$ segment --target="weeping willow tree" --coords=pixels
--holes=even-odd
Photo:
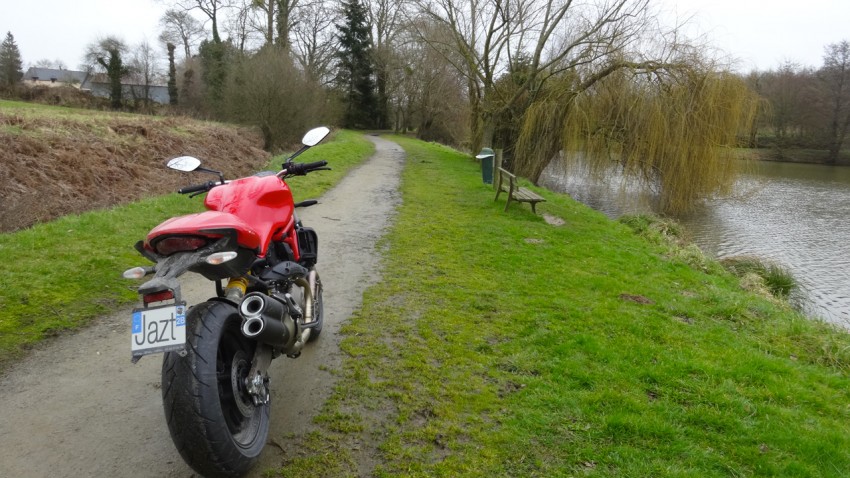
[[[658,65],[651,68],[618,68],[589,85],[576,74],[564,75],[553,81],[526,112],[516,149],[515,168],[517,173],[537,181],[550,160],[560,152],[577,153],[589,160],[592,168],[600,170],[617,162],[625,175],[658,192],[662,211],[674,214],[688,211],[702,199],[729,192],[737,172],[733,153],[740,137],[745,137],[757,111],[758,97],[735,75],[706,68]]]

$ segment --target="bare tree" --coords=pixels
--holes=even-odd
[[[251,0],[250,5],[254,14],[251,18],[251,23],[254,28],[263,34],[264,38],[265,44],[273,44],[275,39],[276,23],[275,23],[277,8],[277,0]]]
[[[365,0],[364,3],[369,13],[372,27],[372,42],[373,46],[377,96],[379,121],[378,128],[385,128],[388,120],[390,98],[392,85],[390,84],[392,71],[396,62],[394,47],[405,17],[410,15],[406,10],[410,5],[409,0]]]
[[[772,126],[774,134],[780,146],[785,146],[789,137],[799,132],[802,127],[800,119],[807,106],[803,104],[804,97],[803,95],[809,74],[798,64],[786,60],[777,69],[766,72],[763,76],[761,93],[769,100],[772,106]]]
[[[225,22],[225,30],[227,33],[230,41],[237,50],[243,53],[249,48],[256,33],[253,24],[253,13],[252,0],[241,0],[232,4],[233,10],[233,14],[229,16]]]
[[[222,13],[232,6],[232,0],[164,0],[169,4],[173,5],[176,10],[188,13],[196,10],[200,12],[211,21],[212,41],[217,44],[221,43],[221,38],[219,32],[219,23],[222,19]]]
[[[277,6],[277,24],[277,44],[288,51],[291,46],[291,41],[290,34],[295,24],[296,18],[296,13],[297,9],[303,0],[276,0]],[[266,0],[270,2],[273,0]]]
[[[247,2],[248,11],[247,19],[251,29],[261,34],[263,38],[263,43],[267,45],[276,44],[285,48],[291,48],[291,33],[298,21],[297,16],[297,10],[303,4],[303,0],[242,0]],[[322,0],[313,0],[306,4],[318,3]]]
[[[443,25],[451,34],[448,38],[429,39],[423,35],[438,51],[456,53],[445,56],[466,79],[472,117],[473,148],[491,143],[495,127],[494,117],[524,98],[532,98],[547,80],[566,71],[582,71],[583,78],[579,86],[589,87],[596,81],[623,67],[639,66],[623,59],[627,49],[637,41],[650,16],[647,11],[649,0],[601,0],[594,2],[576,2],[569,0],[417,0],[420,12],[431,21]],[[497,97],[496,81],[509,70],[519,54],[527,64],[525,77],[508,97]]]
[[[185,58],[191,58],[192,54],[192,48],[204,38],[205,32],[202,23],[193,17],[188,11],[182,10],[169,9],[163,15],[160,20],[160,24],[162,32],[159,38],[161,42],[178,44],[183,46]]]
[[[419,138],[424,140],[441,142],[460,146],[467,137],[468,110],[462,106],[466,103],[465,92],[465,79],[441,53],[436,51],[428,44],[418,40],[416,36],[401,32],[398,44],[394,50],[395,67],[392,71],[391,82],[394,86],[390,98],[395,131],[415,129]],[[419,31],[429,30],[428,38],[435,38],[449,33],[440,31],[440,25],[419,25]]]
[[[33,67],[41,68],[62,69],[67,69],[67,66],[61,59],[51,60],[44,58],[39,60],[32,64]]]
[[[306,3],[302,0],[250,0],[250,8],[253,14],[250,18],[251,27],[263,35],[265,44],[275,44],[286,49],[291,47],[293,29],[298,22],[297,10]],[[322,0],[307,1],[306,5],[320,4]]]
[[[137,103],[142,102],[145,107],[150,107],[152,101],[151,92],[151,87],[155,84],[157,79],[161,76],[159,63],[157,55],[154,49],[146,39],[132,49],[129,69],[130,73],[129,77],[133,84],[131,92]]]
[[[330,71],[334,60],[334,55],[337,50],[337,40],[335,36],[335,23],[338,19],[339,14],[337,9],[333,8],[325,2],[310,2],[299,9],[298,21],[292,30],[292,52],[295,58],[311,80],[323,84],[328,84],[332,80]]]
[[[203,40],[199,47],[199,56],[201,60],[201,78],[206,88],[205,99],[213,110],[218,109],[221,104],[225,80],[227,73],[226,55],[230,47],[221,40],[219,26],[224,18],[226,12],[233,4],[235,0],[161,0],[171,5],[177,10],[189,13],[195,11],[201,12],[211,23],[212,37],[210,41]]]
[[[838,160],[839,154],[850,127],[850,42],[846,41],[828,45],[825,49],[824,64],[818,74],[822,84],[828,108],[828,140],[829,162],[834,165]]]

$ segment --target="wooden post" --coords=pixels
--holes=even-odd
[[[503,149],[495,149],[495,154],[493,168],[493,185],[494,189],[498,188],[500,172],[499,169],[502,165],[503,157]]]

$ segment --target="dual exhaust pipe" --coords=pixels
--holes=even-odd
[[[301,286],[305,294],[305,311],[301,309],[290,294],[286,294],[284,301],[259,292],[248,293],[243,299],[239,307],[239,313],[243,320],[241,331],[245,337],[265,343],[281,350],[288,355],[297,355],[303,346],[309,339],[312,329],[304,326],[300,332],[296,320],[303,317],[303,323],[310,324],[313,320],[313,298],[312,294],[315,272],[311,272],[310,280],[300,279],[296,280],[295,284]]]
[[[260,292],[254,292],[245,296],[239,308],[240,315],[243,319],[241,330],[244,336],[279,348],[289,349],[294,346],[296,330],[296,324],[288,310],[288,306],[280,301]]]

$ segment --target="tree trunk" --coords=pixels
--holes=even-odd
[[[470,104],[470,148],[472,153],[476,153],[481,150],[483,135],[481,117],[482,113],[481,102],[478,92],[477,86],[472,79],[469,79],[467,84]]]
[[[274,42],[275,18],[275,8],[276,2],[272,0],[268,1],[267,18],[267,22],[266,43],[271,46]]]
[[[292,6],[290,2],[286,0],[277,0],[278,5],[277,8],[277,44],[285,50],[288,50],[290,46],[289,41],[289,33],[290,19]]]
[[[491,114],[484,113],[483,117],[481,123],[482,123],[482,127],[481,148],[485,147],[494,148],[493,141],[495,131],[495,120]]]
[[[387,129],[388,107],[388,99],[386,91],[387,81],[387,77],[383,66],[379,66],[376,72],[376,84],[378,97],[377,100],[377,114],[378,118],[376,127],[379,129]]]

